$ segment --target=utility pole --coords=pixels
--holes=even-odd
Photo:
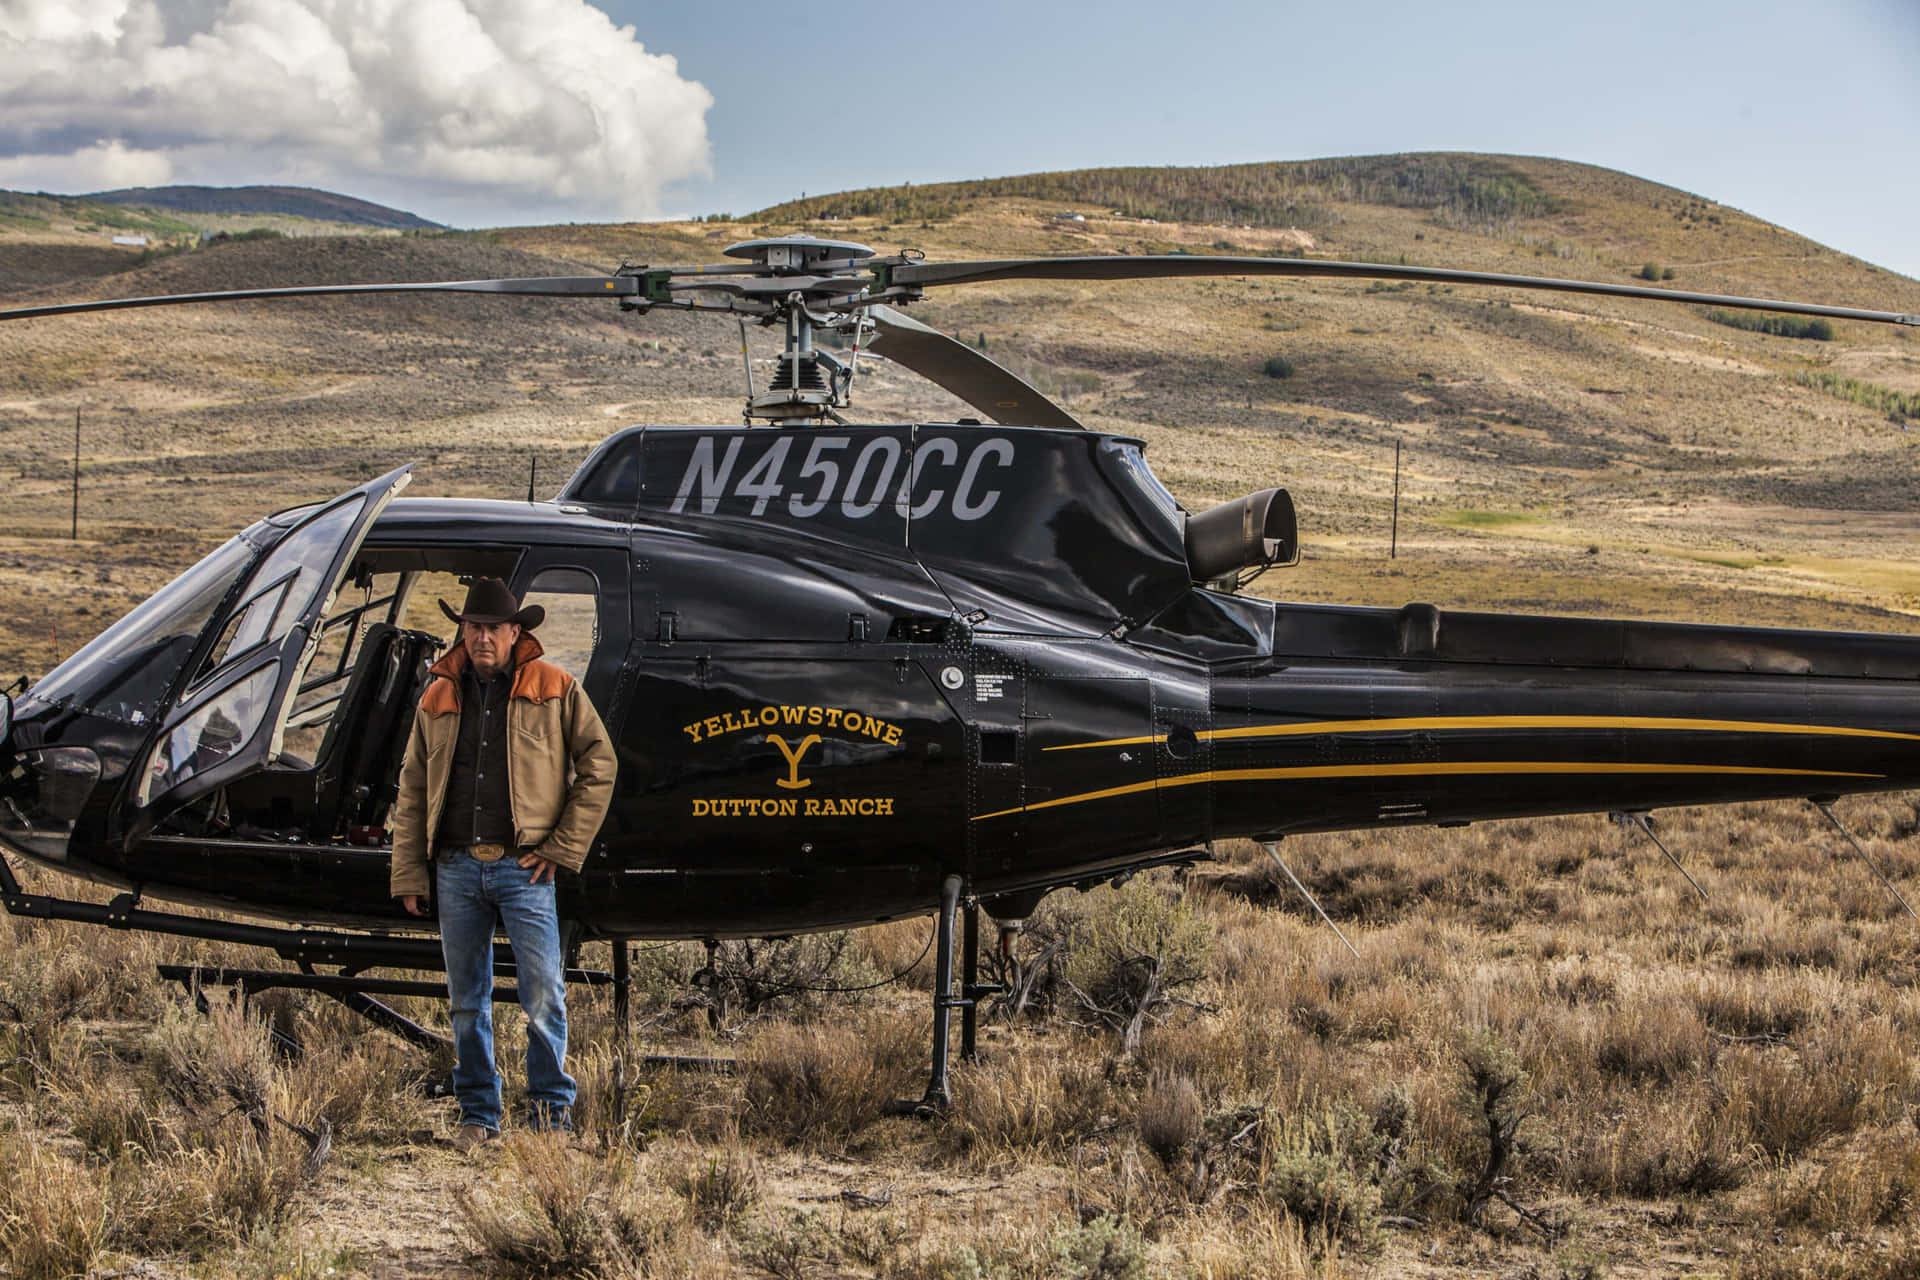
[[[1394,451],[1394,476],[1391,543],[1390,548],[1390,559],[1397,559],[1397,538],[1398,510],[1400,491],[1400,467],[1401,441],[1396,437]]]
[[[76,406],[75,417],[72,492],[72,520],[70,536],[72,540],[77,540],[77,525],[79,492],[81,409]]]

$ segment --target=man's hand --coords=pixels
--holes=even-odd
[[[402,896],[401,900],[404,908],[409,914],[419,917],[424,917],[428,914],[427,907],[428,900],[422,895],[407,894]]]
[[[536,884],[553,881],[557,870],[557,863],[541,857],[535,852],[525,852],[518,857],[518,865],[523,868],[532,869],[533,874],[528,884]]]

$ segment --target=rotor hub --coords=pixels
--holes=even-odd
[[[849,273],[859,269],[859,264],[875,256],[876,250],[857,243],[827,240],[806,235],[745,241],[726,247],[725,256],[750,260],[775,274],[830,274]]]

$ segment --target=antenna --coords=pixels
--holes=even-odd
[[[1706,892],[1654,830],[1648,812],[1643,810],[1626,810],[1609,815],[1624,826],[1639,830],[1654,843],[1682,875],[1699,895],[1703,902],[1709,900]]]
[[[1842,825],[1832,810],[1832,799],[1827,797],[1811,797],[1808,802],[1818,810],[1849,844],[1860,859],[1865,862],[1909,915],[1916,918],[1920,916],[1901,894],[1892,882],[1849,831]]]
[[[1361,958],[1357,950],[1331,918],[1313,895],[1279,856],[1275,842],[1263,842],[1261,847],[1285,873],[1296,889],[1314,909],[1357,960]]]

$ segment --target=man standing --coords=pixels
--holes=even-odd
[[[478,578],[458,614],[442,600],[439,607],[459,626],[459,640],[433,668],[413,722],[394,808],[391,892],[413,916],[429,913],[429,859],[437,865],[439,923],[451,1002],[456,1054],[454,1085],[461,1107],[460,1148],[497,1137],[501,1120],[501,1091],[492,1038],[493,938],[503,925],[514,953],[520,1002],[527,1016],[528,1126],[534,1130],[568,1129],[576,1082],[565,1072],[567,1030],[563,954],[555,903],[555,869],[580,870],[610,805],[616,769],[615,754],[592,704],[569,674],[545,661],[533,632],[545,618],[538,604],[522,609],[501,578]]]

